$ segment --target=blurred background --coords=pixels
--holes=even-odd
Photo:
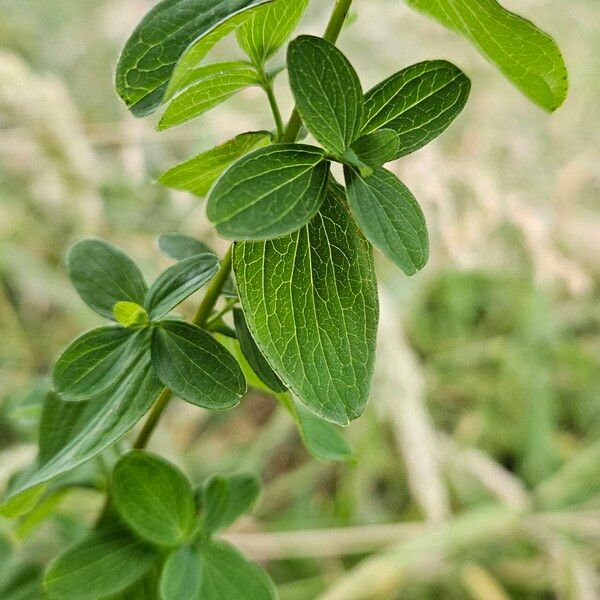
[[[236,524],[228,536],[269,569],[284,600],[507,599],[600,599],[600,202],[600,6],[597,0],[505,0],[502,4],[530,18],[556,38],[570,70],[571,93],[564,107],[551,116],[531,105],[466,42],[394,0],[356,0],[354,14],[338,43],[358,69],[365,89],[413,61],[446,57],[467,72],[474,83],[468,108],[439,140],[392,166],[421,202],[430,226],[433,251],[428,267],[411,280],[377,255],[381,302],[380,349],[370,408],[346,433],[357,457],[354,464],[318,462],[306,453],[290,420],[270,398],[253,392],[235,411],[214,415],[175,401],[151,444],[198,480],[218,470],[252,470],[262,475],[266,490],[254,513]],[[154,244],[156,234],[172,231],[188,232],[224,250],[207,222],[202,200],[155,185],[156,176],[172,165],[240,132],[273,127],[262,92],[250,89],[192,123],[158,135],[155,118],[134,120],[114,93],[113,70],[123,42],[152,3],[144,0],[0,0],[0,485],[35,456],[36,425],[50,367],[62,348],[79,332],[100,323],[70,288],[62,262],[68,245],[85,236],[98,236],[123,247],[141,264],[149,279],[167,265]],[[56,500],[53,518],[39,512],[15,523],[0,519],[0,530],[10,534],[27,560],[41,565],[82,534],[99,509],[103,496],[91,490],[77,490]],[[333,2],[314,0],[300,30],[319,34]],[[221,59],[240,55],[228,39],[213,51]],[[292,107],[284,73],[277,82],[286,114]]]

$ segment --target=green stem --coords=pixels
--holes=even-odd
[[[280,142],[284,134],[284,126],[281,112],[274,93],[272,80],[263,72],[262,75],[262,86],[267,96],[273,116],[275,122],[277,135],[275,142]]]
[[[324,34],[322,38],[335,44],[338,38],[351,6],[353,0],[337,0],[336,4],[332,13]],[[302,126],[302,121],[297,108],[294,108],[286,129],[280,138],[283,143],[291,143],[295,142]]]

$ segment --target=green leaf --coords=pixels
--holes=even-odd
[[[560,107],[566,98],[568,87],[566,67],[559,49],[551,37],[539,29],[531,22],[505,9],[495,0],[406,0],[409,5],[419,11],[435,19],[450,29],[465,37],[515,85],[533,102],[550,112]]]
[[[159,122],[157,129],[163,130],[189,121],[228,99],[237,92],[247,87],[260,84],[260,78],[255,68],[247,62],[235,61],[208,65],[195,70],[193,81],[173,98]]]
[[[234,308],[233,313],[235,327],[241,350],[249,365],[254,372],[267,387],[275,392],[283,392],[287,389],[270,366],[254,341],[249,330],[242,310],[238,308]]]
[[[352,148],[359,160],[363,163],[372,168],[377,168],[393,160],[397,157],[399,150],[399,137],[393,130],[387,129],[381,129],[372,133],[362,136],[353,143]]]
[[[424,216],[415,198],[405,185],[391,172],[382,168],[375,170],[372,176],[365,179],[355,171],[346,167],[345,174],[349,207],[356,222],[370,242],[396,264],[408,275],[412,275],[424,267],[428,259],[429,251],[428,235]]]
[[[10,501],[0,504],[0,515],[12,519],[22,516],[32,511],[39,503],[46,490],[46,484],[42,484],[32,487],[13,497]],[[2,556],[0,552],[0,561]],[[0,551],[3,550],[0,546]]]
[[[287,60],[290,82],[298,110],[306,126],[325,149],[340,158],[359,135],[363,126],[364,110],[363,92],[357,74],[345,56],[331,43],[321,38],[303,35],[291,42],[288,48]]]
[[[267,60],[273,56],[281,46],[285,43],[297,26],[305,12],[310,0],[278,0],[255,11],[236,31],[236,38],[241,48],[257,66],[263,66]]]
[[[395,159],[418,150],[438,136],[447,128],[463,109],[469,96],[471,84],[469,78],[459,69],[447,61],[437,60],[422,62],[409,67],[393,75],[370,90],[365,96],[366,120],[363,133],[372,133],[382,128],[391,129],[398,134],[398,149],[391,158]]]
[[[62,354],[56,363],[53,374],[53,388],[66,400],[86,400],[107,390],[119,380],[139,358],[145,347],[145,342],[149,339],[146,331],[135,332],[120,326],[107,326],[88,331],[73,341]]]
[[[151,320],[155,321],[165,315],[208,282],[216,273],[219,267],[219,259],[213,252],[205,254],[199,254],[180,261],[168,268],[157,278],[148,291],[145,302]]]
[[[160,581],[160,594],[162,600],[194,600],[199,598],[202,577],[200,557],[197,549],[188,545],[183,545],[171,553],[167,559],[163,568]]]
[[[85,303],[104,317],[114,320],[113,308],[119,301],[128,301],[143,305],[147,287],[143,276],[134,262],[122,251],[103,241],[94,239],[89,239],[78,242],[71,247],[67,255],[66,264],[68,273],[72,283]]]
[[[242,134],[224,143],[170,169],[160,176],[159,182],[167,187],[189,191],[200,197],[206,196],[211,187],[224,171],[235,161],[251,151],[268,145],[271,141],[271,134],[267,132],[252,132]]]
[[[283,381],[301,401],[326,420],[345,425],[363,412],[368,399],[373,371],[378,311],[376,284],[370,248],[349,217],[343,205],[343,191],[333,183],[319,214],[305,227],[291,235],[271,241],[251,243],[236,243],[234,253],[234,264],[240,297],[249,328],[256,343]]]
[[[277,600],[277,594],[274,584],[264,570],[257,565],[250,562],[232,546],[224,542],[213,540],[202,545],[198,550],[200,555],[202,568],[202,584],[199,598],[203,600]]]
[[[191,65],[186,60],[181,67],[185,73],[190,65],[195,66],[218,40],[232,30],[224,25],[231,20],[237,21],[234,27],[240,24],[240,13],[265,2],[265,0],[163,0],[151,9],[136,28],[126,43],[119,60],[116,73],[116,90],[135,116],[143,116],[152,112],[162,103],[168,83],[180,58],[188,48],[202,43],[201,51],[190,54]]]
[[[214,254],[216,257],[216,252],[206,244],[192,237],[178,233],[169,233],[158,236],[157,241],[160,251],[170,258],[179,261],[201,254]]]
[[[91,600],[104,598],[127,588],[149,571],[157,557],[155,550],[144,542],[136,538],[122,527],[113,526],[94,531],[82,541],[71,548],[50,564],[44,578],[44,585],[51,598],[69,600]]]
[[[234,357],[208,333],[196,326],[188,323],[176,321],[164,321],[154,330],[152,344],[152,361],[157,374],[166,386],[183,399],[193,404],[214,410],[223,410],[231,408],[239,403],[241,397],[246,391],[245,379]]]
[[[113,313],[116,321],[126,328],[136,330],[145,327],[149,323],[147,311],[141,306],[135,303],[129,302],[118,302],[113,309]]]
[[[261,482],[254,474],[235,474],[233,475],[216,475],[210,478],[203,487],[202,494],[203,527],[207,532],[211,533],[229,526],[240,516],[248,511],[256,501],[261,489]]]
[[[146,452],[135,450],[121,458],[114,468],[111,479],[110,491],[112,500],[123,522],[142,538],[159,546],[178,546],[190,532],[193,525],[195,511],[193,491],[189,480],[179,469],[159,456]]]
[[[315,147],[297,144],[278,144],[257,150],[245,156],[232,165],[217,182],[211,192],[208,200],[207,213],[221,235],[230,239],[247,240],[264,239],[284,235],[297,229],[308,222],[317,212],[325,194],[329,169],[322,150]]]

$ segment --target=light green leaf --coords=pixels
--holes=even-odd
[[[198,550],[200,555],[202,568],[202,584],[199,598],[203,600],[277,600],[277,593],[275,587],[268,575],[261,567],[250,562],[232,546],[224,542],[213,540],[202,545]]]
[[[297,26],[305,12],[310,0],[277,0],[271,4],[253,11],[253,14],[236,30],[236,38],[241,48],[257,66],[263,66],[267,60],[273,56],[281,46],[285,43]]]
[[[203,527],[207,532],[211,533],[229,526],[240,516],[248,511],[256,501],[261,489],[261,482],[254,474],[235,474],[233,475],[216,475],[210,478],[203,487],[201,501],[203,520]]]
[[[253,7],[263,4],[266,0],[164,0],[153,7],[138,25],[126,43],[119,60],[116,73],[116,90],[135,116],[144,116],[154,111],[162,102],[176,64],[187,49],[203,42],[201,50],[190,55],[191,65],[186,61],[180,68],[186,73],[189,66],[195,66],[218,40],[232,30],[223,25],[232,19],[238,19],[236,26],[240,24],[240,14]]]
[[[377,168],[393,160],[398,156],[399,150],[399,140],[398,136],[393,130],[387,129],[381,129],[362,136],[353,143],[352,149],[360,161],[372,168]]]
[[[370,90],[365,96],[366,120],[363,133],[371,133],[383,128],[390,129],[398,134],[398,151],[391,157],[395,159],[418,150],[438,136],[447,128],[463,109],[469,96],[471,84],[467,76],[459,69],[447,61],[437,60],[422,62],[409,67],[393,75]]]
[[[271,390],[275,392],[283,392],[287,389],[270,366],[254,341],[249,330],[242,310],[238,308],[234,308],[233,313],[235,327],[241,350],[249,365],[262,382]]]
[[[376,284],[370,248],[342,206],[344,192],[332,185],[319,214],[304,228],[286,237],[259,243],[236,243],[234,253],[234,264],[240,297],[248,325],[255,341],[283,381],[301,401],[326,420],[345,425],[362,413],[368,400],[373,372],[378,311]]]
[[[159,319],[165,315],[208,282],[216,273],[219,267],[219,259],[213,252],[205,254],[199,254],[180,261],[168,268],[157,278],[148,291],[145,302],[151,320]]]
[[[168,233],[160,235],[157,239],[158,246],[162,253],[175,260],[180,261],[201,254],[212,254],[216,255],[215,251],[206,244],[192,237],[178,233]]]
[[[251,132],[241,134],[219,146],[205,152],[168,170],[160,176],[159,182],[167,187],[189,191],[200,197],[205,196],[219,176],[235,161],[251,151],[268,145],[271,141],[271,134],[267,132]]]
[[[86,400],[105,391],[117,382],[129,369],[132,363],[138,360],[148,338],[147,332],[141,331],[135,333],[120,326],[107,326],[88,331],[72,342],[62,354],[56,363],[53,374],[53,388],[66,400]]]
[[[346,180],[349,207],[357,223],[369,241],[395,263],[408,275],[413,275],[425,265],[428,259],[429,251],[428,235],[424,216],[417,202],[411,192],[395,175],[383,168],[376,169],[371,177],[365,179],[355,171],[346,167],[344,171]]]
[[[567,71],[560,51],[553,39],[535,26],[532,22],[505,9],[495,0],[406,0],[410,6],[437,20],[450,29],[462,35],[467,39],[514,84],[532,101],[548,111],[554,111],[563,104],[568,91]]]
[[[362,88],[356,72],[343,54],[331,43],[321,38],[303,35],[291,42],[288,48],[287,60],[290,82],[298,110],[305,125],[326,150],[340,158],[360,134],[363,125],[364,111],[364,102]]]
[[[193,491],[189,480],[179,469],[159,456],[146,452],[134,450],[120,459],[114,467],[111,479],[110,494],[119,515],[125,524],[142,538],[159,546],[178,546],[190,532],[193,525],[195,511]]]
[[[230,239],[245,240],[265,239],[287,234],[307,223],[316,213],[324,198],[330,165],[324,160],[324,152],[319,148],[297,144],[278,144],[257,150],[245,156],[232,165],[216,183],[209,196],[207,214],[221,235]]]
[[[9,501],[5,502],[0,505],[0,515],[8,518],[13,519],[31,512],[38,504],[46,490],[46,484],[41,484],[26,490],[15,496]],[[0,547],[0,559],[1,561],[3,548]]]
[[[189,121],[228,99],[237,92],[247,87],[260,84],[260,78],[255,68],[248,63],[240,61],[224,62],[200,67],[194,71],[193,81],[173,98],[159,122],[157,129],[163,130]]]
[[[202,575],[200,557],[197,549],[188,545],[183,545],[171,553],[167,559],[163,568],[160,581],[160,590],[161,600],[194,600],[199,597]]]
[[[246,381],[234,357],[208,333],[196,326],[188,323],[176,321],[164,321],[154,330],[152,344],[152,361],[157,374],[166,386],[183,399],[193,404],[214,410],[225,410],[237,405],[246,390]]]
[[[113,309],[113,313],[117,322],[127,329],[136,330],[145,327],[149,321],[147,311],[141,306],[132,302],[118,302]]]
[[[52,599],[77,600],[93,600],[107,597],[127,588],[149,571],[157,557],[155,550],[144,542],[136,538],[122,527],[113,526],[94,531],[82,541],[71,548],[50,564],[44,578],[44,586]]]
[[[147,288],[144,278],[136,264],[124,253],[115,247],[103,241],[94,239],[87,239],[74,244],[69,250],[66,260],[67,271],[72,283],[85,303],[104,317],[114,320],[113,308],[119,301],[127,301],[143,304]]]

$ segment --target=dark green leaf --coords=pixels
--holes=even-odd
[[[325,149],[340,158],[359,135],[363,126],[364,110],[364,102],[362,88],[356,72],[343,54],[331,43],[321,38],[303,35],[291,42],[288,48],[287,60],[290,82],[298,110],[306,126]]]
[[[432,17],[450,29],[462,35],[467,39],[532,101],[547,110],[552,111],[560,107],[566,98],[568,86],[566,68],[559,49],[551,37],[539,29],[531,22],[505,9],[495,0],[406,0],[410,6]]]
[[[387,129],[382,129],[362,136],[353,143],[352,149],[360,161],[372,168],[377,168],[393,160],[398,156],[399,150],[399,140],[398,136],[393,130]]]
[[[395,175],[383,168],[376,169],[372,176],[365,179],[356,172],[346,167],[345,172],[349,207],[357,223],[369,241],[395,263],[408,275],[413,275],[425,265],[428,259],[429,251],[428,235],[424,216],[417,202],[411,192]]]
[[[209,193],[210,188],[222,173],[235,161],[253,150],[260,148],[269,144],[271,140],[271,134],[267,132],[251,132],[242,134],[222,144],[168,170],[159,178],[159,182],[168,187],[189,191],[198,196],[202,197]]]
[[[163,568],[160,581],[160,592],[162,600],[194,600],[199,598],[202,577],[200,556],[196,548],[187,545],[183,545],[170,554]]]
[[[144,542],[136,538],[124,528],[114,526],[95,531],[79,543],[71,548],[50,564],[44,578],[44,585],[51,598],[69,600],[91,600],[104,598],[127,588],[149,571],[157,557],[155,550]]]
[[[100,240],[90,239],[78,242],[71,247],[67,255],[66,264],[69,276],[74,286],[85,303],[104,317],[114,320],[113,308],[119,301],[127,301],[143,304],[147,288],[143,276],[138,268],[130,258],[120,250],[109,244]]]
[[[298,144],[279,144],[257,150],[245,156],[232,165],[216,183],[209,196],[207,214],[222,236],[233,239],[254,240],[275,237],[289,233],[302,226],[316,214],[325,194],[329,168],[321,149]]]
[[[118,381],[129,369],[132,363],[139,359],[148,338],[147,331],[134,332],[120,326],[106,326],[86,332],[71,343],[58,359],[53,372],[53,388],[66,400],[85,400],[104,392]]]
[[[167,233],[159,236],[157,242],[160,250],[167,256],[175,260],[180,261],[201,254],[217,254],[208,245],[192,237],[178,233]]]
[[[208,333],[196,326],[185,322],[164,321],[154,331],[152,345],[152,361],[157,374],[166,386],[183,399],[193,404],[215,410],[229,409],[238,404],[241,397],[246,391],[245,379],[234,357]]]
[[[236,37],[240,46],[256,65],[261,66],[276,53],[279,48],[285,43],[297,26],[303,15],[308,5],[310,0],[278,0],[255,11],[236,31]]]
[[[225,542],[213,540],[202,545],[199,549],[202,567],[202,584],[199,598],[203,600],[276,600],[277,593],[274,585],[265,571],[257,565],[250,562],[233,547]]]
[[[240,516],[248,511],[255,502],[261,490],[261,481],[253,474],[235,474],[233,475],[218,475],[211,477],[203,487],[202,499],[203,523],[204,528],[207,532],[211,533],[229,526]]]
[[[376,284],[370,248],[352,222],[343,206],[343,192],[335,185],[331,190],[319,214],[305,227],[289,236],[261,243],[239,243],[235,245],[234,264],[240,297],[248,325],[255,341],[283,381],[310,408],[325,419],[343,425],[362,414],[368,399],[373,371],[378,311]]]
[[[194,77],[192,82],[173,98],[158,124],[158,130],[163,130],[186,122],[199,116],[210,109],[228,99],[237,92],[247,87],[260,84],[260,77],[253,66],[244,62],[236,61],[219,63],[200,67],[194,71]]]
[[[234,21],[232,28],[240,24],[240,13],[252,7],[263,4],[265,0],[164,0],[153,7],[135,29],[124,47],[117,67],[116,78],[116,90],[135,116],[143,116],[152,112],[162,103],[168,83],[173,73],[177,62],[187,49],[203,42],[200,52],[193,52],[182,66],[184,72],[197,65],[218,39],[232,30],[225,24],[230,20]]]
[[[143,539],[161,546],[175,546],[181,543],[190,532],[194,521],[195,510],[193,492],[189,480],[178,468],[158,456],[146,452],[134,450],[121,458],[114,468],[111,479],[110,493],[116,509],[124,523]]]
[[[239,343],[244,356],[253,370],[263,383],[270,389],[276,392],[283,392],[287,389],[270,366],[254,341],[248,328],[246,322],[242,309],[236,308],[233,311],[235,327]]]
[[[41,567],[36,564],[22,562],[16,558],[3,555],[2,552],[6,548],[0,548],[0,597],[3,600],[43,600],[45,597],[41,584]]]
[[[210,280],[217,273],[219,266],[219,261],[217,256],[211,252],[207,254],[199,254],[180,261],[165,270],[155,281],[149,289],[144,303],[150,315],[150,319],[154,321],[164,316]]]
[[[132,302],[118,302],[113,309],[113,313],[116,321],[124,327],[133,330],[137,330],[147,326],[149,321],[147,311],[141,306]]]
[[[398,133],[398,149],[391,159],[406,155],[419,149],[441,134],[452,122],[464,108],[470,93],[470,80],[462,71],[447,61],[436,60],[418,63],[395,74],[372,88],[365,96],[366,118],[364,133],[371,133],[383,128],[390,129]]]

